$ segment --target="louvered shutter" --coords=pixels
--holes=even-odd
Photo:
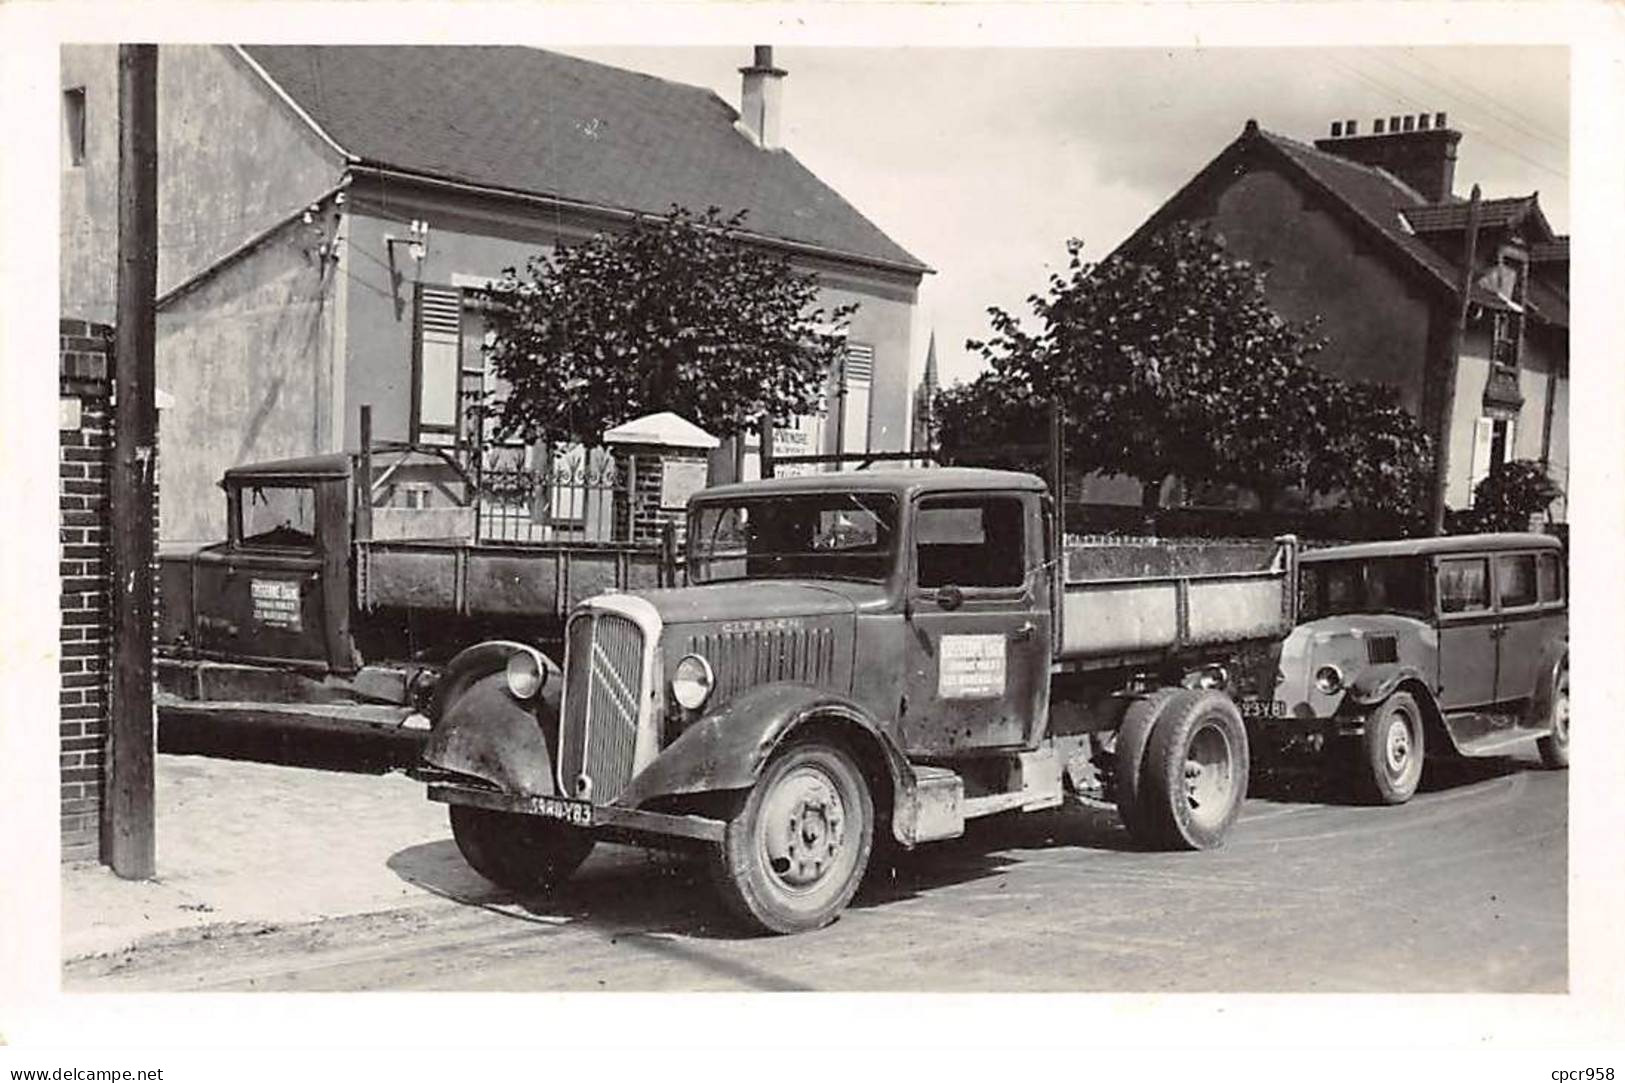
[[[845,453],[860,453],[870,451],[870,426],[874,356],[873,346],[852,343],[847,346],[843,369],[843,392],[841,451]]]
[[[456,438],[461,382],[461,293],[457,288],[418,286],[416,403],[416,440],[429,443],[451,443]]]

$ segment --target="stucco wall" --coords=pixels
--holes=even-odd
[[[160,533],[164,540],[203,540],[224,537],[224,498],[217,484],[225,469],[241,464],[311,454],[325,449],[327,421],[323,409],[333,336],[335,266],[321,259],[302,227],[295,222],[246,258],[231,264],[159,312],[157,327],[157,375],[159,388],[171,398],[160,434],[160,479],[166,496]]]
[[[339,157],[227,48],[213,45],[164,45],[159,52],[158,290],[161,294],[255,234],[293,212],[336,183],[343,165]],[[82,167],[62,166],[61,287],[63,308],[96,320],[112,319],[116,281],[118,150],[116,45],[67,45],[61,51],[61,88],[83,86],[86,91],[86,161]]]
[[[591,225],[562,219],[539,226],[535,215],[525,216],[469,205],[467,212],[445,201],[358,190],[351,199],[345,230],[344,404],[345,446],[356,446],[359,405],[372,404],[374,433],[377,439],[404,439],[408,436],[412,380],[413,282],[449,286],[460,276],[478,279],[498,277],[506,266],[523,267],[528,258],[561,242],[575,241],[590,234]],[[881,450],[903,450],[908,444],[911,336],[916,287],[864,282],[847,274],[835,279],[820,271],[827,283],[818,303],[827,309],[856,300],[861,306],[852,319],[851,340],[874,346],[875,360],[872,394],[873,446]],[[392,284],[385,235],[403,236],[414,217],[430,221],[430,242],[421,264],[407,258],[405,245],[396,245],[395,266],[402,278]]]
[[[1255,169],[1240,177],[1219,196],[1212,221],[1232,252],[1255,263],[1270,262],[1266,289],[1276,311],[1289,320],[1302,321],[1321,315],[1321,332],[1329,343],[1314,363],[1326,372],[1344,379],[1382,383],[1399,390],[1406,408],[1420,416],[1430,312],[1426,299],[1407,285],[1386,260],[1356,246],[1351,231],[1326,211],[1306,202],[1300,190],[1271,169]]]

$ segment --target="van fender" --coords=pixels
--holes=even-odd
[[[1392,694],[1402,683],[1413,682],[1425,688],[1430,687],[1421,670],[1413,665],[1389,665],[1369,666],[1362,670],[1346,691],[1345,702],[1361,706],[1375,706]]]
[[[868,773],[891,785],[892,831],[899,841],[911,846],[915,787],[914,774],[905,756],[875,717],[852,699],[808,684],[778,683],[750,688],[721,708],[696,720],[633,779],[615,804],[635,809],[655,798],[747,789],[756,782],[773,753],[791,736],[812,724],[831,724],[848,735],[852,749]]]
[[[1526,728],[1541,728],[1547,725],[1554,690],[1559,676],[1568,667],[1568,641],[1566,636],[1560,639],[1555,639],[1543,646],[1538,671],[1540,679],[1528,703],[1523,721]]]
[[[557,794],[551,749],[555,746],[563,680],[559,667],[543,653],[513,641],[491,641],[463,650],[450,662],[434,690],[429,710],[432,727],[422,754],[423,762],[431,767],[484,780],[508,792],[529,796],[552,796]],[[506,672],[508,659],[523,650],[536,654],[547,679],[539,695],[533,700],[519,700],[508,690]]]

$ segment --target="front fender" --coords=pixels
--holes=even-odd
[[[529,796],[551,796],[557,794],[550,749],[555,746],[563,677],[557,666],[544,655],[540,656],[547,679],[539,696],[531,701],[519,700],[508,691],[505,669],[509,657],[524,646],[506,641],[492,641],[464,650],[451,661],[436,687],[430,709],[432,728],[422,754],[423,763],[438,769],[482,779],[506,791]]]
[[[849,727],[869,741],[886,765],[896,808],[911,807],[915,778],[906,758],[879,724],[862,706],[844,696],[808,685],[783,683],[758,686],[737,696],[725,706],[693,723],[634,778],[616,804],[634,808],[654,798],[747,788],[754,783],[776,748],[799,727],[813,720],[831,720]]]
[[[1411,665],[1399,665],[1389,664],[1369,666],[1362,670],[1347,690],[1344,702],[1364,706],[1370,706],[1382,702],[1402,683],[1413,680],[1429,688],[1429,682],[1418,667]]]

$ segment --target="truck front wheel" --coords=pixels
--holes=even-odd
[[[466,861],[482,877],[503,888],[522,893],[553,890],[565,881],[587,857],[595,842],[590,835],[568,824],[539,817],[452,804],[449,811],[454,840]]]
[[[1219,847],[1241,811],[1249,780],[1249,753],[1245,728],[1236,705],[1220,691],[1203,691],[1168,699],[1155,721],[1142,768],[1141,793],[1144,838],[1161,848],[1201,850]]]
[[[1364,762],[1359,778],[1361,792],[1372,803],[1394,805],[1405,803],[1415,794],[1422,776],[1424,760],[1424,729],[1421,711],[1414,697],[1407,692],[1394,692],[1366,718],[1361,740]]]
[[[828,924],[845,908],[858,887],[871,854],[874,804],[861,771],[844,748],[822,739],[793,742],[775,755],[751,790],[714,851],[713,873],[724,902],[734,914],[756,929],[782,934],[812,930]]]

